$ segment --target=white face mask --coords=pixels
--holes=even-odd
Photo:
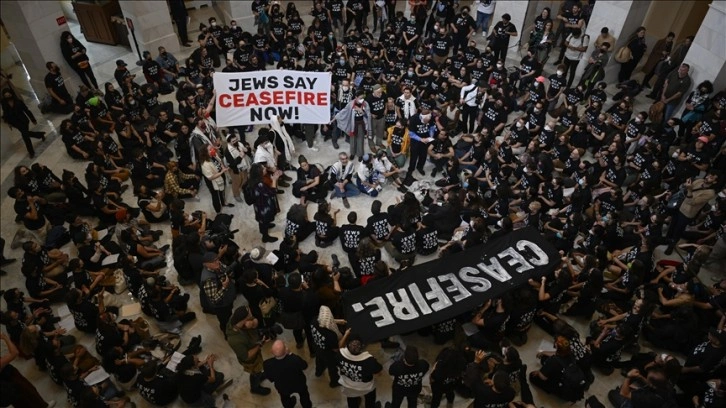
[[[359,98],[358,101],[358,103],[363,103],[364,102],[364,98]]]
[[[349,90],[349,86],[342,86],[342,90],[344,91],[348,91]]]
[[[562,76],[564,72],[560,70],[557,70],[557,74],[558,76]]]
[[[498,68],[502,68],[503,66],[503,64],[497,64],[496,67]]]
[[[520,129],[524,126],[521,122],[517,122],[516,125],[517,128]]]
[[[634,118],[635,123],[641,123],[641,119],[636,117],[635,120]]]
[[[549,131],[553,130],[552,129],[550,126],[546,125],[544,128],[544,130]]]
[[[540,86],[540,82],[535,81],[537,82],[534,83],[534,87],[537,88]]]
[[[358,51],[356,52],[361,52],[362,50],[363,49],[359,47],[355,49]]]
[[[212,21],[214,22],[211,22],[211,26],[213,27],[217,25],[216,21]]]

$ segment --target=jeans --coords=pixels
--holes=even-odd
[[[577,68],[581,60],[571,60],[566,57],[563,59],[563,63],[565,66],[565,73],[568,77],[567,88],[571,88],[576,72]]]
[[[360,194],[359,188],[350,182],[346,184],[343,191],[335,184],[333,196],[336,197],[352,197],[356,196]]]
[[[666,123],[672,116],[680,101],[674,101],[667,103],[665,106],[663,118],[663,123]]]
[[[483,33],[488,31],[489,24],[491,17],[492,14],[488,14],[478,11],[477,12],[476,25],[477,29],[481,29]]]

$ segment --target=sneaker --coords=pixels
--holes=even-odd
[[[314,146],[312,147],[309,148],[309,149],[314,152],[318,152],[319,150],[320,149]]]
[[[240,197],[234,197],[234,200],[241,203],[242,201],[243,203],[243,199]]]
[[[278,238],[267,235],[262,237],[262,242],[265,243],[270,243],[275,242],[279,239]]]
[[[336,254],[332,254],[331,256],[333,269],[334,268],[338,268],[340,266],[340,262],[338,257]]]
[[[335,192],[333,192],[332,194],[331,192],[330,200],[335,199],[333,198],[337,198],[335,196]]]
[[[437,173],[438,173],[438,169],[434,168],[431,173],[431,178],[436,177]]]
[[[424,168],[418,168],[417,171],[423,176],[425,176],[426,173],[425,172],[423,169]]]
[[[343,204],[346,209],[349,209],[350,207],[350,205],[346,197],[343,197],[342,202],[343,200]]]
[[[264,396],[269,395],[271,391],[270,388],[261,386],[257,386],[257,387],[251,389],[251,393]]]
[[[333,146],[335,149],[339,149],[339,144],[338,146],[337,142],[333,142]]]

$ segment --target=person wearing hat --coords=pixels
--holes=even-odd
[[[203,257],[202,262],[203,266],[200,279],[200,302],[205,309],[211,309],[216,316],[219,322],[219,326],[223,333],[226,333],[227,324],[232,314],[232,309],[236,295],[236,292],[234,280],[227,273],[226,267],[221,264],[218,254],[213,252],[206,252]]]
[[[121,59],[117,59],[115,63],[116,63],[116,69],[114,72],[114,77],[118,84],[120,89],[126,89],[127,87],[125,83],[126,78],[130,77],[132,81],[135,79],[136,75],[131,73],[127,68],[127,63]]]
[[[366,408],[374,408],[376,401],[376,392],[374,376],[382,371],[383,367],[374,356],[365,350],[365,345],[359,335],[354,333],[348,336],[346,346],[340,349],[340,354],[338,362],[338,371],[340,376],[338,382],[343,387],[342,392],[346,397],[349,407],[355,407],[360,406],[360,398],[363,397]]]
[[[262,355],[262,346],[270,340],[266,337],[261,337],[258,330],[259,322],[251,313],[248,306],[239,306],[233,313],[226,328],[226,339],[236,356],[239,363],[250,376],[250,389],[251,393],[259,395],[269,395],[270,389],[261,385],[265,378]]]
[[[306,382],[306,377],[304,371],[308,367],[308,363],[299,356],[290,352],[287,347],[284,341],[278,339],[273,344],[271,349],[273,357],[265,360],[263,364],[265,376],[267,379],[274,383],[281,400],[283,408],[293,408],[296,404],[297,398],[291,394],[298,394],[302,408],[312,408],[312,404]]]
[[[305,156],[301,155],[298,158],[299,166],[297,170],[297,180],[293,184],[293,188],[292,192],[294,196],[300,199],[300,204],[305,204],[308,200],[313,201],[317,201],[322,197],[321,184],[321,173],[318,167],[314,165],[311,166]]]

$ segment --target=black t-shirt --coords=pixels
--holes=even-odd
[[[201,397],[204,385],[208,382],[208,376],[200,372],[194,372],[193,374],[181,373],[176,377],[176,381],[179,395],[185,403],[189,404],[197,402]]]
[[[71,101],[72,99],[65,86],[63,76],[59,73],[55,74],[50,72],[45,76],[44,82],[46,87],[51,89],[61,98],[67,101]]]
[[[429,363],[423,360],[418,361],[412,365],[407,364],[401,359],[392,363],[389,369],[389,373],[393,378],[392,388],[407,394],[418,394],[421,390],[423,377],[428,371],[429,367]]]
[[[329,329],[319,326],[316,321],[310,325],[310,331],[313,342],[313,344],[317,350],[334,350],[338,348],[338,339],[336,333]]]
[[[271,358],[264,361],[263,365],[265,377],[273,383],[280,394],[283,395],[302,388],[306,388],[306,378],[304,371],[309,365],[299,356],[295,354],[289,354],[281,359]]]
[[[366,234],[374,236],[376,239],[381,240],[385,238],[389,234],[390,230],[388,220],[388,213],[379,213],[368,218],[366,226],[367,230]]]
[[[139,393],[144,399],[152,404],[162,406],[172,403],[178,396],[177,384],[170,378],[161,377],[157,375],[153,379],[149,380],[139,377],[136,383]]]
[[[510,387],[509,387],[497,393],[491,386],[482,382],[477,382],[474,387],[474,408],[507,408],[509,403],[514,400],[515,394],[514,390]]]
[[[345,252],[350,253],[357,250],[360,244],[360,241],[363,235],[365,228],[362,226],[354,224],[346,224],[340,227],[340,234],[339,236],[342,248]]]
[[[20,200],[16,200],[14,204],[14,209],[17,215],[22,217],[25,228],[32,230],[37,230],[45,225],[46,221],[41,205],[37,202],[34,203],[35,208],[38,216],[37,219],[33,220],[26,217],[26,216],[30,211],[30,203],[26,200],[22,199]]]
[[[716,370],[721,364],[723,359],[726,354],[726,347],[715,348],[708,340],[696,346],[686,360],[684,367],[693,367],[697,366],[701,368],[704,373],[710,373]]]
[[[95,332],[97,327],[98,311],[98,307],[86,299],[84,299],[81,303],[72,305],[71,303],[67,305],[73,316],[76,328],[84,332]]]
[[[408,232],[400,231],[396,231],[391,237],[391,241],[395,248],[403,254],[405,255],[413,253],[416,251],[416,238],[415,231]]]
[[[492,33],[494,38],[493,42],[493,46],[498,48],[502,48],[508,46],[511,36],[508,34],[513,33],[517,33],[516,27],[511,22],[505,25],[500,21],[493,27]]]
[[[355,382],[369,382],[373,380],[373,376],[378,373],[383,369],[382,365],[372,356],[360,361],[355,361],[347,359],[342,354],[338,356],[338,370],[340,375],[346,377]]]

